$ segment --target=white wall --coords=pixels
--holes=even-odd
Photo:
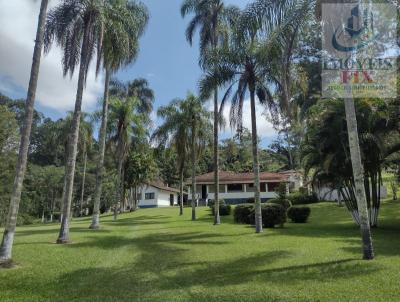
[[[319,187],[321,188],[316,188],[315,192],[317,195],[319,199],[321,199],[331,201],[338,201],[338,192],[336,189],[332,190],[331,188],[327,187]],[[387,198],[387,190],[385,186],[381,186],[380,191],[381,189],[380,195],[381,193],[381,198]]]
[[[139,207],[169,207],[170,205],[170,194],[174,194],[174,205],[178,205],[178,194],[176,193],[164,191],[154,187],[145,185],[141,189],[141,197],[139,201]],[[145,199],[145,194],[148,193],[154,193],[154,199]]]
[[[219,196],[220,199],[246,199],[254,197],[254,192],[233,192],[231,193],[220,193]],[[275,192],[261,192],[260,194],[260,198],[276,198],[277,196]],[[208,199],[214,199],[214,193],[208,193]]]

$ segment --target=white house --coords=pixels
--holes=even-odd
[[[160,182],[151,182],[144,185],[141,189],[141,193],[139,193],[139,198],[138,206],[141,208],[147,208],[168,207],[178,205],[179,197],[179,190],[171,187],[169,187]]]
[[[220,179],[219,198],[224,200],[228,204],[234,204],[245,203],[250,198],[254,197],[254,173],[237,173],[224,171],[220,171],[219,176]],[[287,176],[278,173],[260,172],[260,178],[261,200],[264,201],[277,197],[275,191],[278,185],[283,182],[288,184],[288,180]],[[196,191],[199,201],[214,200],[214,171],[200,176],[196,176]],[[186,184],[190,185],[190,180],[188,180]],[[191,194],[189,191],[189,199],[191,199]]]
[[[304,186],[304,177],[302,173],[298,171],[294,170],[288,170],[286,171],[278,172],[278,173],[287,177],[289,184],[289,191],[292,192],[298,191],[299,189],[300,188]]]

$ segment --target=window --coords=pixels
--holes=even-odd
[[[260,192],[266,192],[266,183],[261,183],[260,186]]]
[[[155,199],[155,193],[145,193],[145,198],[146,200]]]
[[[255,187],[253,183],[249,184],[247,184],[247,186],[246,191],[249,192],[254,192],[255,191]]]
[[[241,184],[228,184],[228,192],[243,192],[243,185]]]

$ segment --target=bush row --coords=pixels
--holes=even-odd
[[[283,225],[286,221],[286,211],[283,206],[278,204],[269,203],[267,204],[262,204],[261,207],[263,226],[267,228],[272,228],[278,225],[284,226]],[[234,212],[234,220],[236,223],[251,224],[255,224],[255,208],[253,204],[242,204],[235,207]]]
[[[231,205],[226,205],[224,200],[219,200],[219,212],[220,216],[229,216],[231,213]],[[212,215],[216,215],[215,214],[214,200],[210,200],[208,203],[208,205],[211,209],[212,211]]]
[[[293,205],[300,205],[307,204],[318,203],[319,201],[317,196],[315,195],[317,194],[305,194],[300,192],[296,192],[288,195],[287,198],[292,204]]]

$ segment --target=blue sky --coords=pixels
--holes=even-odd
[[[155,92],[155,108],[166,104],[176,97],[184,97],[188,91],[196,92],[201,72],[198,66],[198,49],[197,38],[192,48],[187,42],[185,36],[185,29],[191,17],[183,19],[180,14],[181,0],[143,0],[149,9],[151,15],[147,30],[141,39],[139,56],[136,62],[118,73],[117,77],[123,80],[130,80],[140,77],[146,78]],[[0,46],[0,92],[12,97],[25,98],[27,86],[37,20],[37,15],[40,1],[12,0],[0,0],[0,39],[4,42]],[[61,57],[61,51],[55,46],[49,55],[45,56],[42,61],[37,96],[36,108],[47,116],[56,119],[64,116],[67,111],[73,109],[75,95],[77,74],[72,79],[62,78],[60,61]],[[91,68],[85,93],[83,109],[90,112],[94,110],[102,94],[103,76],[95,78],[93,68]],[[259,106],[259,134],[263,139],[265,145],[275,133],[270,124],[266,122]],[[226,4],[232,4],[243,7],[249,2],[245,0],[226,0]],[[245,115],[251,113],[244,111],[245,126],[250,126],[249,120]],[[231,130],[227,129],[223,133],[223,137],[228,137],[232,135]],[[56,5],[61,0],[52,0],[51,5]]]

